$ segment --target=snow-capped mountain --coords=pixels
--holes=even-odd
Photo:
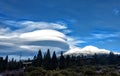
[[[73,49],[71,49],[63,54],[66,55],[82,55],[80,54],[84,55],[88,55],[99,54],[109,54],[111,52],[108,50],[104,49],[100,49],[94,46],[90,46],[92,45],[88,46],[87,46],[83,48],[79,48],[77,47]],[[116,54],[120,54],[120,53],[114,52]]]

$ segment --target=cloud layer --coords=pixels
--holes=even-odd
[[[70,47],[79,44],[77,43],[81,43],[83,41],[79,41],[71,37],[67,36],[66,35],[66,34],[71,33],[71,29],[70,31],[65,24],[51,23],[47,22],[43,22],[27,21],[12,21],[8,20],[6,21],[2,21],[3,23],[0,28],[0,45],[1,55],[3,54],[7,55],[6,54],[14,55],[15,54],[16,56],[16,52],[21,53],[24,55],[28,55],[30,54],[31,56],[31,53],[36,52],[40,49],[44,50],[43,51],[43,52],[47,50],[48,48],[52,50],[53,51],[65,51],[69,50]]]

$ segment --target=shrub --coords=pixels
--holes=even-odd
[[[113,76],[120,76],[120,74],[116,72],[110,72],[110,75]]]
[[[84,75],[91,76],[96,75],[95,71],[88,69],[90,70],[86,70],[84,73]]]
[[[28,67],[24,70],[27,72],[30,72],[36,70],[36,68],[32,66]]]
[[[33,70],[35,71],[30,72],[30,76],[44,76],[42,73],[37,70]]]

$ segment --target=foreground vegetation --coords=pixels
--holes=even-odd
[[[58,70],[59,69],[55,70],[46,70],[40,67],[33,67],[31,66],[26,69],[24,75],[27,76],[120,76],[120,68],[117,67],[119,66],[108,65],[110,66],[95,66],[88,65],[84,66],[76,66],[78,67],[75,66],[64,69]]]

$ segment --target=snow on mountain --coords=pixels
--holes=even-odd
[[[63,54],[66,55],[82,55],[80,54],[87,55],[92,55],[96,53],[97,54],[109,54],[111,52],[109,50],[97,48],[97,47],[89,45],[90,46],[87,46],[83,48],[78,48],[78,47],[71,49]],[[120,53],[114,52],[116,54],[120,54]]]

